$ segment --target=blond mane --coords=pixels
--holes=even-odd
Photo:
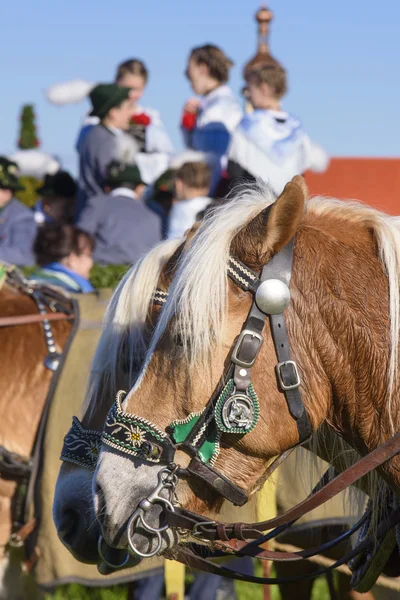
[[[274,201],[273,193],[265,183],[258,181],[254,184],[238,187],[226,203],[209,213],[201,225],[189,248],[184,253],[170,289],[169,297],[158,323],[149,349],[147,362],[174,315],[174,333],[180,338],[186,358],[190,365],[208,360],[222,331],[227,311],[227,293],[228,285],[227,268],[231,243],[236,234],[267,206]],[[390,298],[390,367],[388,375],[388,410],[389,414],[397,376],[400,312],[399,280],[400,268],[400,218],[390,216],[357,201],[346,201],[318,196],[309,200],[305,206],[305,212],[319,216],[330,216],[352,222],[373,231],[378,246],[379,256],[388,278]]]
[[[111,404],[118,390],[117,378],[123,356],[128,352],[128,384],[133,385],[134,363],[140,364],[143,360],[148,346],[144,334],[144,327],[153,295],[159,279],[162,268],[183,241],[184,240],[168,240],[159,244],[137,262],[128,272],[121,281],[115,291],[104,316],[102,334],[92,363],[88,385],[83,407],[83,411],[90,419],[93,414],[104,403]]]
[[[255,184],[241,186],[235,190],[227,202],[208,213],[200,226],[189,247],[182,256],[170,289],[169,297],[158,323],[149,352],[150,356],[169,323],[172,316],[176,315],[174,326],[176,335],[181,339],[186,357],[191,364],[208,359],[209,354],[223,327],[227,306],[227,289],[228,283],[227,268],[232,240],[239,231],[258,214],[275,200],[272,190],[260,181]]]

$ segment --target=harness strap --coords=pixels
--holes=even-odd
[[[42,323],[45,321],[54,321],[69,320],[73,320],[74,316],[61,312],[55,312],[57,313],[35,314],[37,313],[16,316],[10,317],[0,317],[0,327],[16,326],[21,325],[36,323]]]
[[[291,583],[303,581],[324,575],[331,572],[339,566],[348,562],[353,558],[361,553],[370,549],[385,536],[388,531],[397,525],[400,521],[400,507],[392,512],[388,519],[377,529],[377,537],[369,538],[365,540],[355,548],[347,553],[339,560],[328,567],[319,570],[310,574],[287,578],[262,578],[244,574],[221,565],[213,563],[194,552],[192,548],[184,547],[179,545],[165,553],[166,557],[183,563],[193,568],[228,578],[252,583],[256,583],[265,585]],[[278,554],[286,560],[299,560],[299,553],[279,553],[265,549],[260,548],[260,552],[257,557],[264,560],[279,560]],[[202,552],[204,555],[204,546],[201,546]]]
[[[338,475],[324,487],[278,517],[265,521],[254,523],[243,524],[242,533],[246,539],[257,539],[260,535],[260,531],[264,531],[278,527],[302,516],[320,506],[340,493],[365,475],[400,453],[400,433],[397,434],[367,455],[363,457],[353,465]],[[191,531],[195,529],[205,539],[212,541],[218,540],[217,525],[209,523],[206,518],[176,506],[174,513],[166,509],[168,525]],[[233,524],[225,524],[225,533],[230,540],[234,537]]]
[[[275,368],[279,390],[285,395],[288,408],[291,416],[295,419],[301,441],[303,442],[311,436],[312,432],[312,428],[304,405],[301,396],[299,388],[300,384],[300,379],[296,364],[291,358],[290,349],[285,321],[283,314],[269,315],[270,327],[273,341],[276,353],[278,359],[278,363]]]

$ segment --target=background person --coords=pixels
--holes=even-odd
[[[206,207],[213,201],[208,195],[211,179],[211,169],[205,162],[187,162],[180,167],[175,174],[175,195],[169,215],[168,224],[168,238],[179,238],[183,237],[186,231],[192,227]]]
[[[103,192],[107,165],[114,159],[132,161],[137,151],[137,147],[126,134],[132,113],[132,101],[129,95],[129,89],[120,87],[115,84],[98,84],[89,95],[93,108],[90,114],[99,118],[99,124],[92,127],[84,139],[79,149],[80,159],[78,202],[77,210],[78,216],[85,206],[88,199]]]
[[[152,108],[140,104],[140,100],[145,90],[149,77],[149,72],[144,62],[136,58],[131,58],[118,65],[115,77],[115,83],[119,86],[129,88],[132,102],[132,113],[128,133],[135,139],[138,149],[137,163],[141,171],[142,176],[146,184],[152,183],[167,169],[169,157],[175,150],[158,111]],[[74,80],[51,86],[46,92],[46,96],[51,102],[60,105],[81,101],[87,97],[94,85],[86,81]],[[85,117],[76,145],[78,152],[87,134],[91,128],[99,123],[99,118],[93,115],[89,115]]]
[[[46,175],[43,185],[37,190],[41,197],[34,207],[34,214],[36,222],[40,225],[45,222],[61,223],[72,223],[75,217],[77,184],[73,178],[68,172],[60,170],[53,175]]]
[[[36,235],[37,227],[32,211],[12,196],[15,191],[25,189],[18,181],[18,168],[16,163],[7,159],[6,157],[0,155],[0,261],[19,266],[28,266],[34,264],[34,258],[32,250],[33,243]]]
[[[254,109],[251,113],[246,114],[233,134],[229,150],[228,175],[231,179],[253,180],[258,176],[268,182],[277,196],[282,192],[285,184],[298,174],[304,174],[305,170],[325,171],[329,161],[327,153],[307,135],[300,120],[281,109],[281,100],[287,92],[287,78],[285,69],[281,65],[267,64],[254,68],[246,76],[248,97]]]
[[[36,262],[41,267],[33,272],[30,279],[61,287],[69,292],[82,293],[92,293],[94,289],[89,280],[90,272],[93,265],[93,259],[94,239],[90,234],[71,225],[45,224],[38,232],[34,245],[34,250]]]
[[[192,98],[186,102],[181,125],[184,137],[185,144],[188,148],[215,155],[216,164],[213,175],[212,188],[217,184],[221,171],[226,165],[226,154],[229,144],[231,135],[243,116],[242,109],[227,84],[229,77],[229,71],[234,64],[219,47],[209,44],[192,49],[189,57],[185,74],[189,80],[193,90],[200,98]]]
[[[112,191],[91,198],[81,215],[78,223],[79,227],[93,235],[96,241],[94,256],[95,261],[101,264],[134,264],[141,255],[145,253],[161,240],[161,219],[143,203],[142,198],[144,186],[138,167],[113,161],[107,168],[106,187]]]

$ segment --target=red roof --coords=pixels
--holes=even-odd
[[[306,172],[306,179],[312,195],[318,194],[345,199],[355,199],[360,200],[386,212],[393,215],[400,215],[400,158],[333,158],[327,171],[321,174]]]

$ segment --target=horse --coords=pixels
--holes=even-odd
[[[171,526],[145,503],[155,489],[168,495],[165,504],[173,514],[171,498],[162,483],[171,487],[181,506],[214,521],[222,503],[221,491],[229,489],[239,501],[256,490],[270,460],[299,443],[299,420],[282,392],[287,379],[297,390],[301,380],[303,429],[316,432],[324,422],[358,452],[366,454],[392,438],[400,423],[397,409],[398,383],[400,221],[361,204],[317,197],[305,202],[308,193],[303,179],[296,176],[274,203],[270,190],[261,184],[246,188],[204,221],[180,261],[173,256],[161,272],[158,288],[169,295],[159,319],[140,375],[126,397],[120,395],[107,419],[93,485],[95,510],[105,541],[115,548],[135,550],[137,556],[170,550],[180,542],[181,528]],[[276,350],[271,335],[264,331],[258,349],[259,356],[251,372],[252,395],[242,399],[249,411],[246,435],[240,435],[240,420],[230,417],[228,380],[218,401],[228,414],[219,414],[218,431],[210,442],[207,476],[188,476],[190,459],[180,446],[173,452],[170,431],[182,436],[182,426],[195,423],[218,388],[233,351],[238,352],[236,341],[252,305],[251,296],[238,285],[239,279],[250,280],[295,238],[289,303],[284,306],[290,346],[293,356],[289,377],[275,370]],[[399,457],[394,456],[377,470],[390,489],[399,497]],[[131,431],[130,461],[123,452],[121,420],[137,428]],[[165,457],[174,455],[174,467],[165,481]],[[215,466],[215,486],[204,484]],[[232,266],[238,264],[233,282],[226,275]],[[205,470],[196,463],[197,475]],[[286,302],[288,292],[281,290]],[[156,493],[155,500],[164,503]]]
[[[0,460],[0,539],[1,583],[0,596],[9,599],[19,597],[25,584],[24,577],[30,562],[21,551],[27,533],[32,534],[34,523],[30,520],[32,507],[26,499],[28,482],[31,474],[33,454],[49,388],[73,325],[67,314],[72,311],[71,301],[62,295],[28,282],[15,271],[8,268],[9,276],[3,279],[0,291],[0,345],[2,352],[2,359],[0,363],[0,378],[2,385],[0,408],[2,416],[0,428],[1,455]],[[54,314],[48,315],[50,303],[57,310],[66,314],[59,313],[60,320],[45,321],[44,317],[54,318]]]
[[[86,429],[101,430],[112,400],[117,390],[123,387],[128,388],[135,381],[148,347],[150,337],[159,313],[160,306],[153,304],[149,313],[149,305],[156,289],[164,281],[164,290],[168,289],[172,275],[177,266],[183,246],[164,244],[151,253],[128,274],[117,290],[106,314],[102,337],[93,363],[82,423]],[[95,522],[92,502],[90,496],[90,483],[92,475],[89,471],[74,464],[65,463],[61,468],[56,491],[54,506],[54,517],[61,539],[78,559],[86,561],[97,561],[97,541],[100,531]],[[190,242],[197,229],[198,224],[189,235],[186,245]],[[134,365],[127,366],[127,356],[134,357]],[[111,560],[113,555],[111,549],[107,549],[106,556]],[[121,361],[125,366],[125,376],[121,371]],[[144,326],[146,319],[150,321]]]

